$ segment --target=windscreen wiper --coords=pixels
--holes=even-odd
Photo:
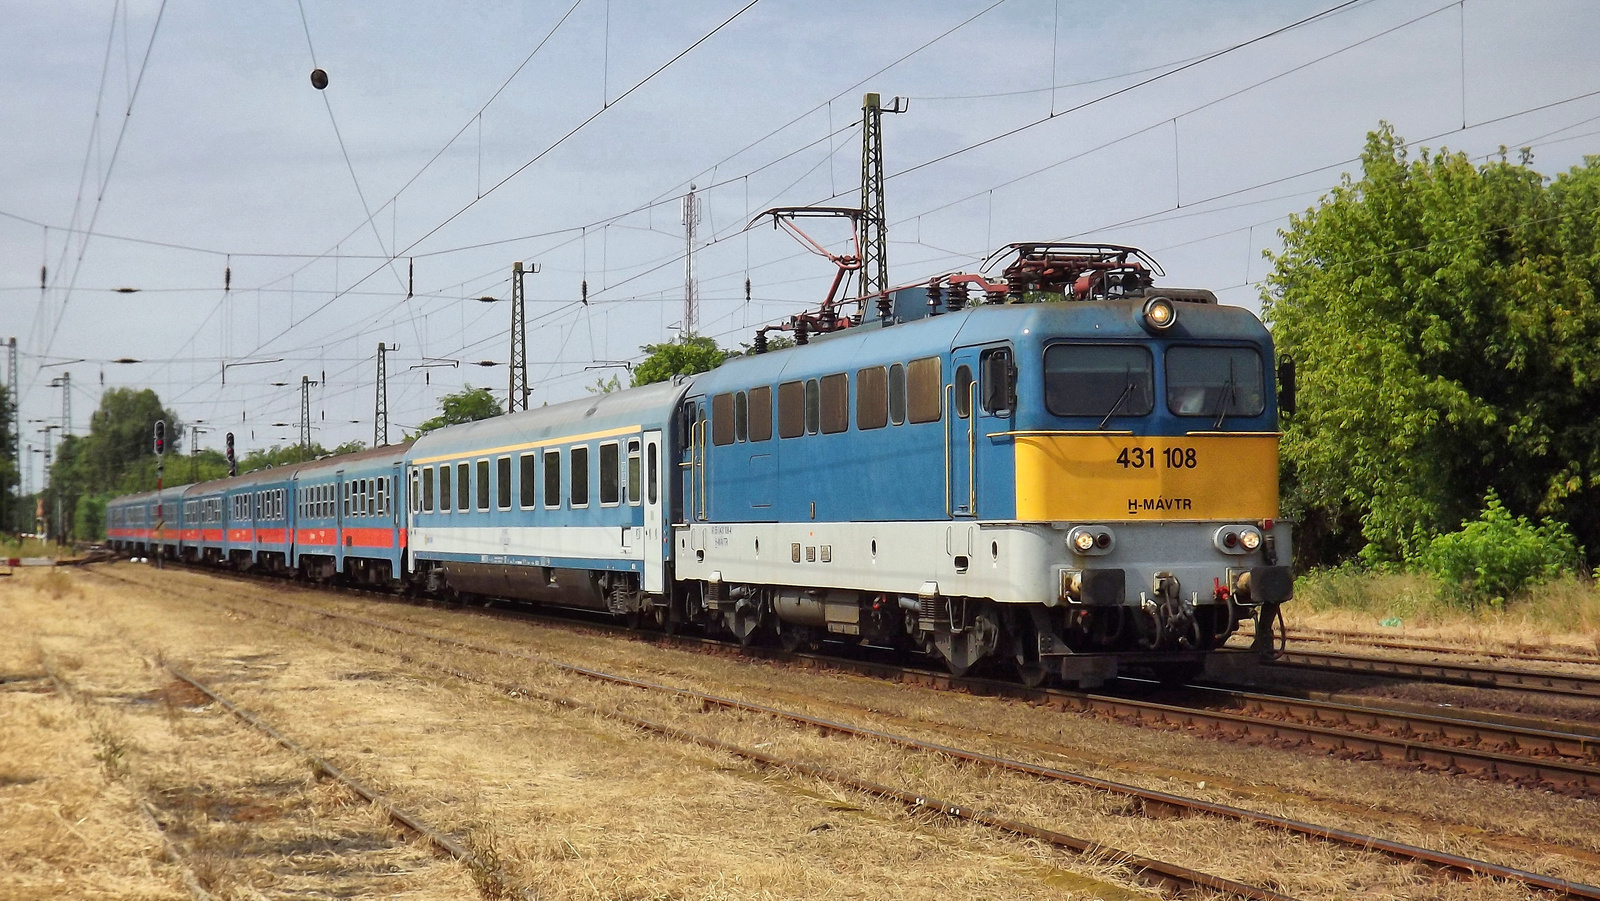
[[[1132,374],[1131,367],[1125,369],[1126,375],[1126,382],[1123,390],[1097,427],[1097,431],[1103,429],[1129,396],[1135,384]]]
[[[1213,425],[1214,430],[1221,428],[1233,401],[1237,386],[1234,361],[1230,356],[1229,363],[1229,377],[1223,388],[1219,401],[1218,407]]]

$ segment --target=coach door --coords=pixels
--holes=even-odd
[[[660,430],[644,432],[643,541],[643,590],[650,593],[663,593],[665,589],[665,562],[667,537],[663,509],[663,489],[667,482],[667,462],[664,456]]]
[[[680,468],[683,480],[681,522],[705,521],[707,514],[706,479],[706,464],[707,420],[703,397],[685,399],[681,408],[680,427],[683,431],[682,439],[683,459]]]
[[[958,348],[952,355],[951,382],[945,386],[945,398],[947,494],[947,512],[956,518],[977,516],[977,487],[976,456],[977,442],[976,415],[977,373],[980,348]]]

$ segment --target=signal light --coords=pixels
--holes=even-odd
[[[237,476],[237,467],[235,453],[235,447],[234,434],[231,432],[227,432],[225,442],[225,454],[230,476]]]
[[[158,457],[164,455],[166,447],[166,432],[164,420],[157,420],[154,424],[154,433],[153,446],[154,452]]]

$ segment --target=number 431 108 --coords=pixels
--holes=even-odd
[[[1159,463],[1164,463],[1168,469],[1194,469],[1197,465],[1196,451],[1192,448],[1166,448],[1158,452],[1153,448],[1132,447],[1122,449],[1115,461],[1124,468],[1135,469],[1156,468]]]

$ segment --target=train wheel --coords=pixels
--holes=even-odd
[[[724,625],[738,641],[741,647],[748,647],[753,643],[762,623],[763,617],[760,610],[744,605],[740,605],[724,614]]]
[[[972,618],[972,622],[958,633],[947,626],[941,625],[935,633],[935,643],[952,674],[958,676],[964,676],[981,660],[996,649],[1001,631],[998,615],[991,605],[985,604]]]
[[[1056,627],[1050,616],[1045,610],[1035,607],[1023,609],[1008,608],[1008,628],[1013,669],[1020,682],[1030,688],[1038,687],[1051,678],[1054,669],[1041,653],[1041,637],[1048,634],[1056,634]]]
[[[777,630],[781,646],[786,651],[792,653],[805,649],[810,650],[816,650],[819,644],[815,630],[811,627],[786,623],[780,620],[777,625]]]

